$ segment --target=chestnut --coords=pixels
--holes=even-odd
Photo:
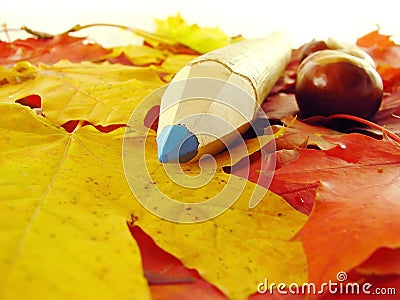
[[[314,40],[304,45],[301,49],[300,57],[300,61],[303,61],[307,57],[313,53],[323,50],[338,50],[366,60],[375,68],[375,63],[371,57],[364,51],[355,45],[348,43],[340,42],[331,38],[324,40]]]
[[[303,45],[300,49],[300,61],[302,61],[307,57],[312,54],[318,51],[330,49],[326,42],[322,40],[312,40],[312,41]]]
[[[296,100],[300,110],[302,118],[318,115],[323,116],[327,116],[335,114],[347,114],[357,116],[363,118],[368,118],[375,114],[379,108],[381,103],[383,92],[383,85],[382,80],[371,61],[352,54],[346,49],[339,50],[323,50],[313,53],[303,60],[298,68],[295,91]]]

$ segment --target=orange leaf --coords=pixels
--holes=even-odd
[[[214,286],[203,279],[196,270],[186,268],[177,258],[158,247],[151,237],[146,234],[140,227],[131,222],[128,225],[130,232],[137,242],[142,255],[142,261],[145,275],[150,285],[150,289],[152,294],[152,299],[183,299],[190,294],[190,299],[197,300],[205,299],[226,300],[226,296]]]
[[[308,220],[297,236],[302,240],[307,256],[309,268],[309,279],[316,283],[320,283],[335,278],[337,272],[349,270],[362,262],[376,250],[381,247],[400,247],[400,236],[398,230],[400,226],[400,204],[397,200],[400,189],[400,179],[398,171],[400,164],[400,146],[388,140],[379,141],[359,134],[350,134],[339,137],[326,137],[327,141],[339,144],[334,148],[327,150],[300,150],[299,158],[277,170],[274,179],[296,184],[300,188],[311,183],[321,182],[317,192],[315,205]]]
[[[371,55],[377,65],[377,69],[382,78],[384,83],[384,87],[386,91],[391,91],[392,87],[400,84],[400,46],[394,43],[390,38],[390,36],[380,34],[377,30],[369,33],[362,37],[357,40],[357,45]]]
[[[395,133],[400,134],[400,86],[394,88],[391,93],[384,97],[379,111],[373,116],[372,121],[382,126],[386,129]],[[376,133],[382,134],[382,132],[378,132],[375,130]],[[400,78],[400,69],[399,71],[399,80]]]
[[[379,30],[375,30],[357,39],[357,45],[361,47],[377,49],[377,50],[384,51],[393,46],[394,42],[390,40],[390,36],[386,35],[379,34]]]
[[[42,113],[54,124],[60,126],[72,120],[86,121],[95,125],[100,125],[104,127],[109,125],[126,124],[133,109],[148,94],[155,89],[165,84],[159,77],[157,70],[151,67],[139,67],[125,66],[117,64],[113,65],[107,63],[101,64],[96,64],[89,62],[84,62],[77,64],[63,61],[53,65],[47,65],[41,64],[37,67],[27,62],[19,62],[11,68],[0,67],[0,81],[5,81],[0,86],[0,102],[14,103],[20,99],[37,95],[41,98]],[[32,106],[28,101],[27,105]]]
[[[91,61],[98,60],[112,51],[108,50],[97,44],[87,43],[86,38],[69,36],[68,34],[63,34],[61,35],[57,35],[51,38],[31,38],[24,40],[17,40],[11,43],[3,42],[0,41],[0,65],[12,65],[20,61],[29,61],[34,64],[42,63],[53,64],[63,59],[67,59],[72,62]]]
[[[356,268],[357,272],[364,274],[389,275],[394,274],[400,274],[400,249],[381,248],[376,251],[364,262]]]
[[[294,120],[294,118],[290,116],[285,117],[281,120],[289,127],[285,130],[285,134],[279,137],[276,141],[278,149],[292,149],[297,147],[314,146],[320,149],[325,150],[329,149],[335,146],[335,145],[326,140],[321,136],[326,135],[339,135],[340,133],[331,129],[324,127],[320,126],[316,126],[305,123],[299,120]]]
[[[314,146],[320,149],[330,149],[336,145],[324,139],[321,135],[336,135],[339,133],[327,128],[310,125],[294,119],[290,115],[282,119],[289,127],[286,129],[284,134],[276,139],[276,145],[278,149],[283,149],[278,151],[274,154],[276,159],[276,167],[277,169],[298,158],[298,154],[296,150],[287,150],[290,149],[295,149],[299,147]],[[271,185],[264,186],[282,197],[291,205],[299,211],[308,215],[313,207],[318,182],[312,182],[300,187],[297,183],[292,183],[284,178],[280,179],[275,176],[272,180]],[[249,175],[246,170],[237,165],[233,168],[225,168],[226,171],[254,182],[262,185],[270,180],[260,180],[260,177],[265,179],[270,174],[266,171],[270,166],[265,163],[267,157],[263,154],[271,152],[266,148],[251,155],[250,160],[251,165]]]

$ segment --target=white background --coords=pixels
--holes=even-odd
[[[380,26],[381,32],[400,37],[400,13],[398,1],[382,0],[378,1],[306,0],[291,1],[277,0],[272,1],[252,0],[231,1],[225,0],[198,0],[194,1],[172,0],[133,0],[129,1],[123,0],[94,1],[76,0],[21,0],[8,0],[0,7],[0,24],[7,24],[7,28],[18,28],[25,25],[39,31],[43,31],[51,33],[60,33],[79,23],[82,25],[94,22],[105,22],[130,26],[147,30],[155,29],[154,18],[164,18],[170,15],[176,15],[179,11],[189,23],[197,23],[204,26],[217,26],[231,36],[241,34],[247,37],[259,37],[265,35],[274,30],[283,30],[292,37],[294,47],[315,38],[325,38],[330,37],[349,42],[355,42],[356,38]],[[122,45],[132,42],[132,34],[113,29],[106,29],[102,27],[94,30],[84,30],[80,35],[89,35],[99,42],[107,46]],[[0,36],[0,40],[7,40],[3,32]],[[12,39],[18,36],[11,32]]]

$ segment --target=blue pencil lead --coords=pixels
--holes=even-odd
[[[196,156],[198,148],[199,143],[197,137],[192,133],[183,125],[170,125],[163,128],[163,129],[157,138],[158,156],[158,160],[163,163],[174,162],[187,162]]]

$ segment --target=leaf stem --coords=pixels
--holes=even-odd
[[[358,122],[371,127],[373,128],[381,131],[389,137],[396,142],[400,144],[400,137],[394,133],[375,123],[362,118],[350,115],[344,114],[335,114],[328,117],[327,117],[326,121],[328,122],[334,119],[346,119]]]
[[[150,33],[146,31],[139,29],[122,25],[106,23],[91,23],[93,24],[80,25],[78,24],[74,26],[70,29],[64,32],[63,34],[67,34],[79,31],[85,29],[93,27],[101,26],[108,27],[113,27],[121,29],[130,31],[137,35],[145,38],[149,38],[165,44],[171,45],[176,44],[176,42],[165,36],[161,35],[157,33]]]
[[[10,39],[9,31],[6,24],[4,22],[2,25],[3,30],[1,31],[4,32],[9,43],[10,41],[11,43],[11,37]]]
[[[21,29],[22,30],[30,34],[42,39],[49,39],[54,37],[54,35],[43,32],[36,31],[26,26],[22,26]]]
[[[68,30],[59,35],[65,35],[83,30],[88,28],[101,26],[108,27],[112,27],[124,30],[130,31],[135,34],[144,38],[150,39],[163,44],[170,45],[176,45],[177,43],[166,36],[156,33],[150,33],[146,31],[123,25],[107,23],[94,23],[90,24],[82,25],[78,24],[74,26]],[[59,34],[50,34],[42,32],[36,31],[23,25],[20,29],[39,38],[44,39],[49,39]]]
[[[392,112],[392,117],[400,119],[400,116],[393,113]]]
[[[94,23],[92,24],[82,25],[78,24],[74,26],[70,29],[64,32],[63,34],[66,34],[79,31],[85,29],[92,27],[104,26],[105,27],[113,27],[125,30],[133,31],[134,33],[135,29],[127,26],[115,24],[105,23]]]

